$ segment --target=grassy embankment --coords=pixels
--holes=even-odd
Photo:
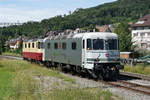
[[[125,65],[125,66],[124,70],[121,71],[130,72],[137,73],[146,75],[150,75],[150,64],[138,64],[132,67],[129,65]]]
[[[30,62],[22,61],[10,60],[0,59],[0,100],[116,100],[117,97],[117,100],[118,100],[118,97],[112,95],[109,91],[104,91],[100,88],[84,88],[86,89],[71,88],[70,85],[66,87],[68,87],[69,88],[60,89],[59,85],[59,83],[55,83],[49,87],[49,88],[53,88],[49,90],[48,87],[46,87],[47,85],[53,83],[54,80],[50,81],[52,82],[46,81],[45,81],[44,77],[55,77],[55,79],[60,79],[64,81],[64,82],[68,82],[70,84],[76,84],[76,80],[65,76],[58,71],[45,68],[41,65],[37,65],[29,63]],[[60,83],[61,85],[62,87],[62,83]],[[115,97],[115,99],[113,99],[114,97]]]

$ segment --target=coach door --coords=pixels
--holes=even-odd
[[[85,56],[86,52],[85,45],[85,40],[82,40],[82,64],[84,67],[85,63]]]

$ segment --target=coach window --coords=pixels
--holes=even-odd
[[[27,48],[27,44],[25,42],[25,48]]]
[[[28,48],[30,48],[30,43],[28,43]]]
[[[48,49],[50,49],[50,43],[48,43],[47,46]]]
[[[66,49],[66,43],[63,42],[62,45],[62,49]]]
[[[72,49],[75,50],[76,48],[76,43],[74,42],[72,42]]]
[[[91,50],[91,48],[92,50],[91,39],[87,39],[87,50]]]
[[[40,42],[38,42],[38,49],[40,49]]]
[[[32,43],[32,48],[34,48],[34,43]]]
[[[54,48],[57,49],[58,49],[58,43],[54,43]]]
[[[43,49],[44,48],[43,43],[44,42],[38,42],[38,49]]]

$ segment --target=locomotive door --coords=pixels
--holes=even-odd
[[[85,66],[85,61],[86,63],[85,58],[86,53],[85,44],[85,40],[83,40],[82,43],[82,66]]]

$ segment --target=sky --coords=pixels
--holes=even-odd
[[[40,21],[44,19],[47,19],[53,17],[57,15],[61,15],[68,14],[70,10],[72,12],[78,8],[87,8],[96,6],[102,4],[115,1],[117,0],[0,0],[0,23],[3,22],[17,22],[19,21],[21,23],[29,21]]]

